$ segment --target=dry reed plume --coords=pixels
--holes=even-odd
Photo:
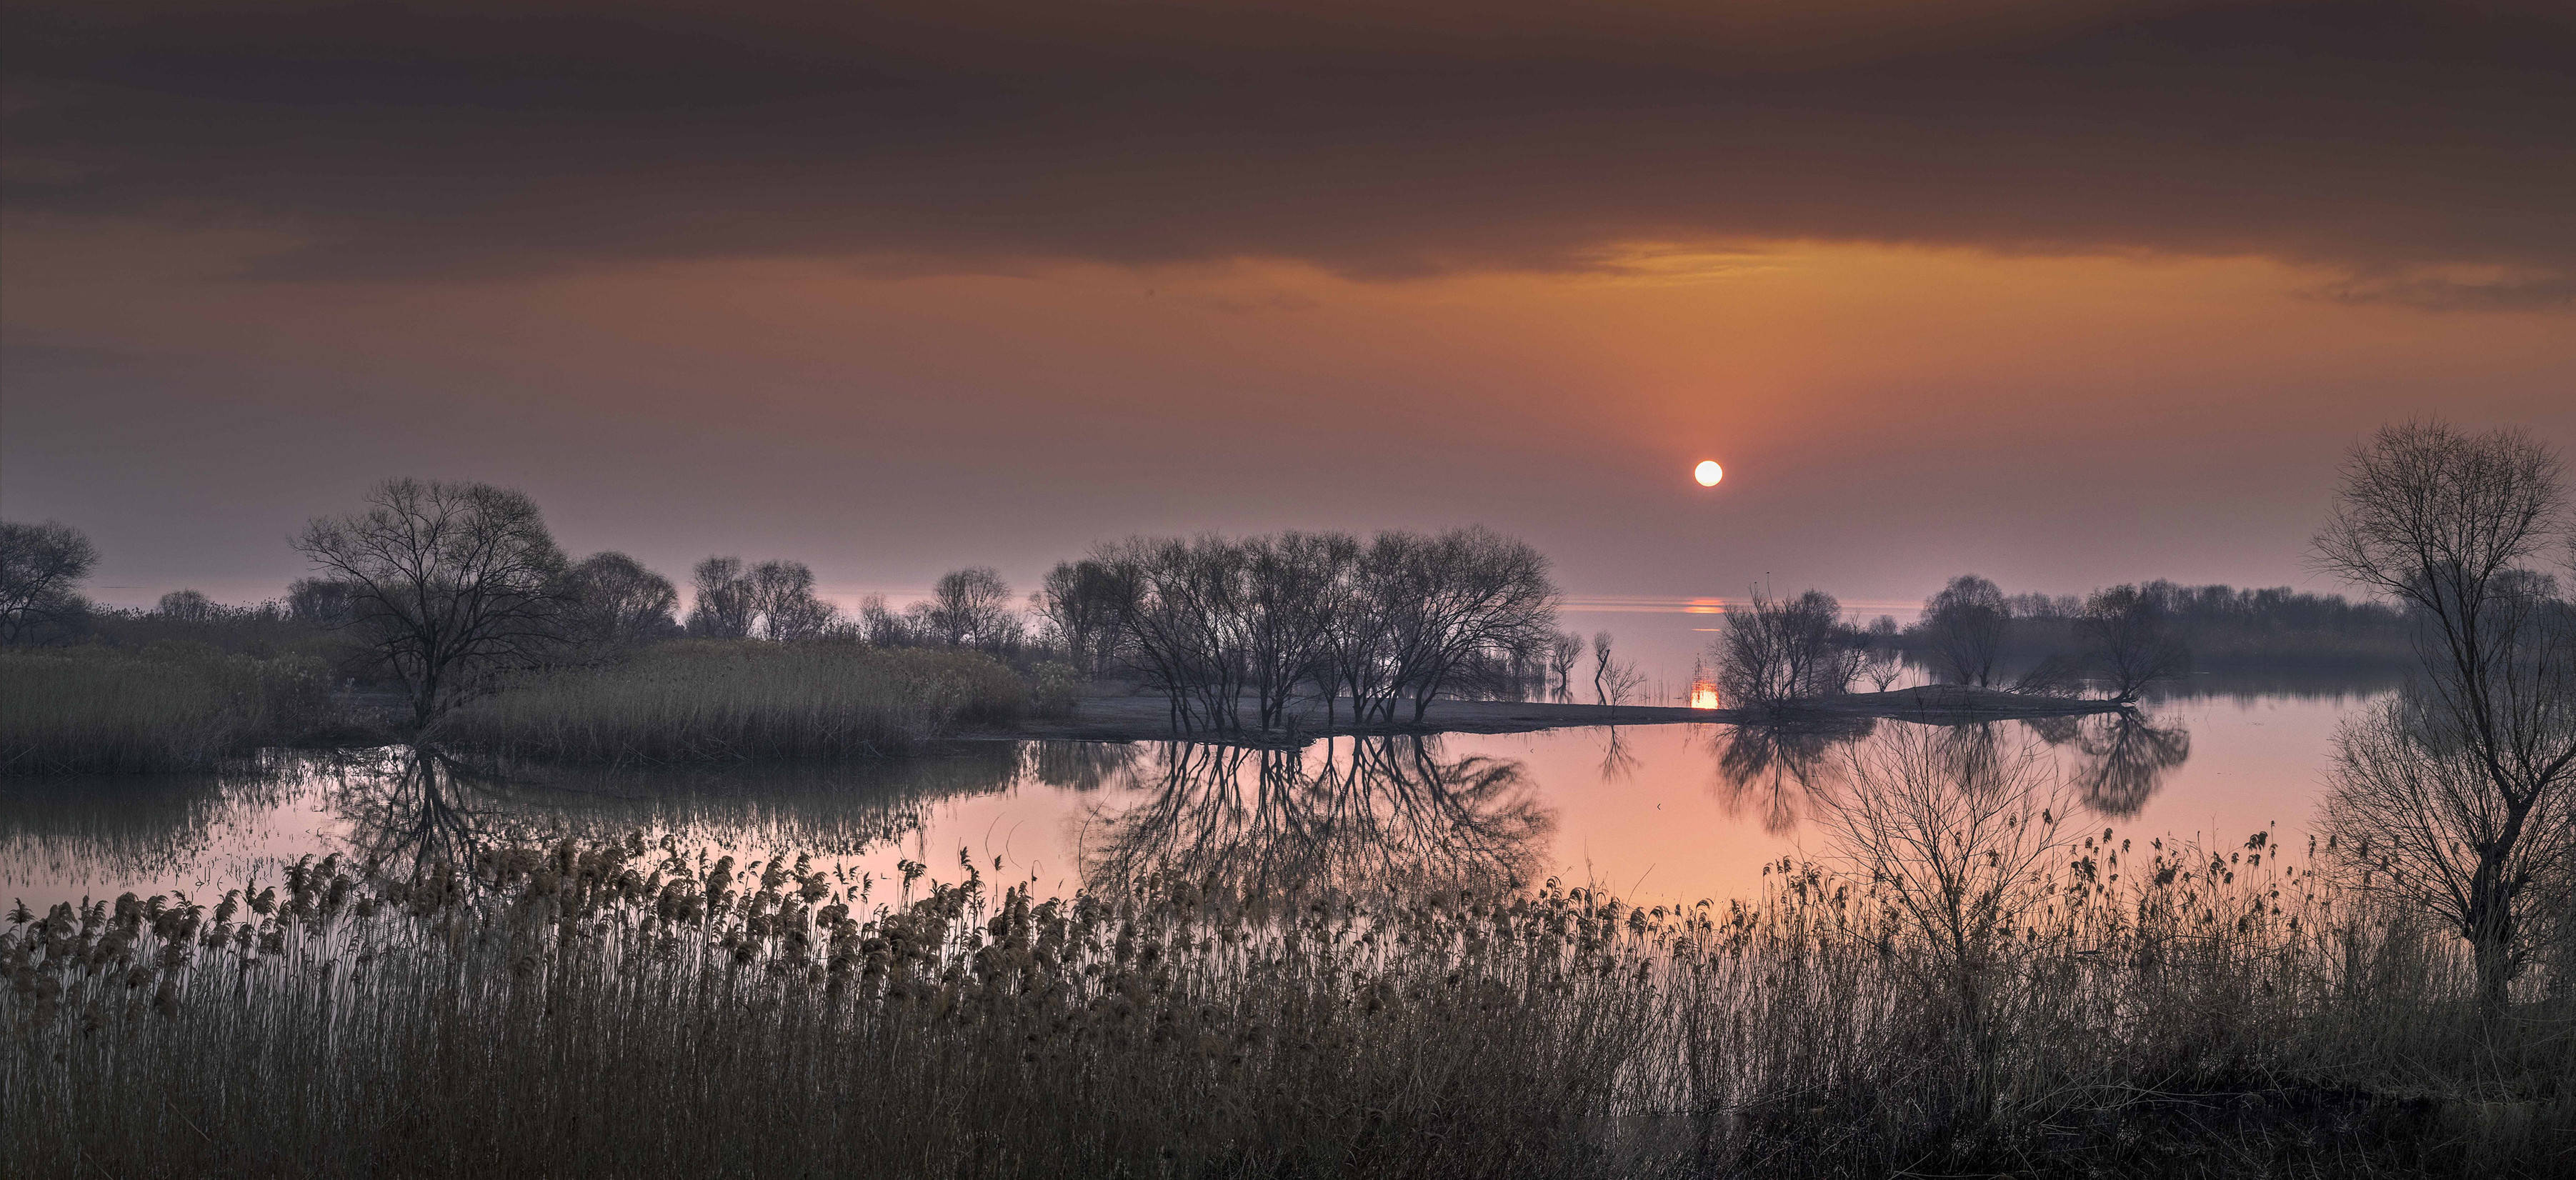
[[[0,942],[9,1048],[0,1068],[0,1145],[21,1175],[1501,1176],[1782,1175],[2068,1171],[2134,1175],[2538,1174],[2570,1158],[2570,1002],[2533,985],[2500,1026],[2478,1024],[2459,957],[2384,912],[2359,910],[2261,836],[2230,852],[2110,840],[2070,841],[1979,956],[1978,1036],[1960,1036],[1956,962],[1884,887],[1783,861],[1761,902],[1638,909],[1583,889],[1263,900],[1162,877],[1120,895],[1043,902],[966,870],[959,884],[855,880],[802,859],[710,864],[644,840],[515,848],[397,882],[327,859],[205,906],[176,895],[17,914]]]

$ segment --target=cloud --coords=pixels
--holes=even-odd
[[[298,243],[257,264],[271,278],[538,272],[666,259],[823,255],[918,271],[990,270],[1037,258],[1153,263],[1271,257],[1385,277],[1487,269],[1614,270],[1635,244],[1828,240],[2034,251],[2261,255],[2347,271],[2332,297],[2443,306],[2554,306],[2575,270],[2576,22],[2544,4],[2411,2],[1845,3],[1710,6],[1370,5],[971,4],[931,7],[463,5],[432,13],[375,6],[12,6],[5,172],[9,208],[283,230]],[[2515,267],[2517,284],[2462,289],[2369,277],[2458,265]]]

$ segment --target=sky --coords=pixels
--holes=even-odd
[[[251,602],[304,571],[285,538],[391,475],[494,481],[532,493],[567,551],[626,550],[676,579],[708,553],[806,560],[835,595],[920,592],[944,569],[988,563],[1025,588],[1052,562],[1131,533],[1488,525],[1541,546],[1570,595],[1607,603],[1821,587],[1857,605],[1915,601],[1960,571],[2056,593],[2154,577],[2334,589],[2305,560],[2344,450],[2381,423],[2434,415],[2472,428],[2513,424],[2576,454],[2576,9],[2561,0],[1754,0],[1592,4],[1097,0],[315,3],[13,0],[0,20],[0,515],[74,524],[99,544],[98,598],[134,603],[183,584]],[[1728,470],[1715,490],[1689,479],[1707,457]]]

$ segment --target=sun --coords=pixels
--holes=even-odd
[[[1723,468],[1714,460],[1706,460],[1698,463],[1694,471],[1694,477],[1699,484],[1705,487],[1712,487],[1717,485],[1723,477]]]

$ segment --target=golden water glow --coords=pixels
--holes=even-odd
[[[1697,465],[1694,471],[1694,477],[1701,486],[1712,487],[1718,484],[1723,477],[1723,468],[1713,460],[1704,460]]]

